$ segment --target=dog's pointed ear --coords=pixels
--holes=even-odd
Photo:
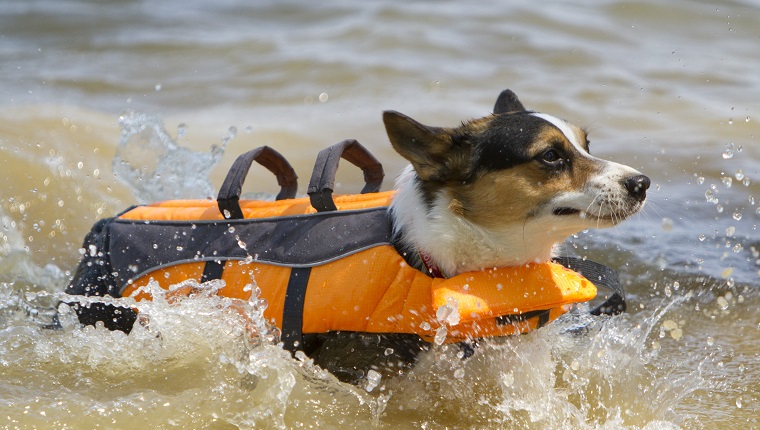
[[[439,178],[445,161],[452,144],[451,136],[447,129],[443,128],[426,126],[401,113],[394,111],[384,111],[383,116],[383,121],[390,141],[394,149],[411,163],[421,180],[433,180]]]
[[[518,112],[525,111],[525,108],[519,100],[515,93],[508,89],[506,89],[500,93],[496,101],[493,111],[494,114],[499,114],[511,112]]]

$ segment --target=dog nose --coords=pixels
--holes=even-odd
[[[647,176],[643,175],[637,175],[627,179],[625,182],[625,186],[631,196],[638,198],[642,200],[646,197],[646,190],[650,187],[651,181]]]

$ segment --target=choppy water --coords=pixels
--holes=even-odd
[[[477,3],[289,2],[122,1],[118,2],[32,0],[0,3],[0,221],[0,428],[359,428],[760,428],[760,167],[760,5],[756,1],[662,2],[601,1],[587,6],[565,2],[506,4],[492,0]],[[150,329],[136,329],[129,335],[78,326],[63,314],[64,331],[40,328],[50,316],[35,311],[58,300],[78,259],[81,241],[93,222],[138,202],[181,196],[211,196],[237,154],[265,143],[283,152],[306,179],[317,150],[348,137],[357,138],[382,160],[390,177],[404,165],[387,142],[379,117],[382,109],[396,109],[432,125],[449,125],[488,113],[499,90],[513,88],[528,107],[552,113],[590,128],[593,153],[635,166],[654,180],[645,213],[613,230],[581,234],[567,243],[566,249],[619,268],[629,291],[630,313],[599,323],[584,337],[565,333],[576,321],[565,320],[524,337],[487,342],[469,361],[444,348],[427,355],[409,378],[382,380],[371,390],[342,384],[304,360],[294,360],[274,345],[265,327],[251,337],[227,301],[203,294],[174,307],[161,300],[137,305],[151,320]],[[248,180],[246,190],[274,192],[275,180],[256,170]],[[358,191],[359,175],[346,168],[339,191]],[[256,322],[255,301],[246,309]]]

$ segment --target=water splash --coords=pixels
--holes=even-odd
[[[163,122],[159,117],[136,112],[126,112],[119,117],[119,125],[121,132],[119,143],[112,163],[114,172],[118,178],[130,187],[137,200],[142,203],[171,199],[196,198],[207,198],[215,195],[216,191],[209,179],[209,172],[221,159],[227,145],[236,134],[231,127],[230,134],[223,139],[221,145],[213,145],[209,152],[195,152],[179,145],[165,130]],[[182,125],[178,131],[178,135],[186,134],[186,127]]]

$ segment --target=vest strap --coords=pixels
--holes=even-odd
[[[204,266],[204,270],[202,274],[200,282],[203,283],[208,281],[213,280],[221,279],[224,271],[225,262],[221,260],[211,260],[206,262]]]
[[[496,318],[497,324],[499,325],[514,324],[521,323],[534,318],[538,318],[537,323],[537,328],[540,328],[544,326],[549,322],[550,314],[550,310],[540,310],[532,311],[521,314],[517,314],[503,315]]]
[[[623,287],[619,280],[618,272],[602,264],[589,260],[573,257],[554,257],[554,261],[580,274],[597,286],[605,287],[606,289],[611,290],[612,294],[600,305],[590,311],[590,314],[597,316],[602,315],[607,315],[612,316],[622,314],[626,309],[625,293]]]
[[[303,323],[303,313],[306,291],[311,269],[309,266],[305,268],[294,268],[291,270],[285,297],[282,321],[282,326],[281,339],[285,349],[295,354],[295,351],[303,349],[303,335],[302,331]]]
[[[353,139],[347,139],[331,146],[319,152],[307,191],[312,205],[318,212],[338,210],[332,196],[335,184],[335,177],[339,162],[342,158],[362,169],[364,175],[365,185],[360,194],[380,191],[384,174],[382,166],[378,160],[363,146],[357,141]]]
[[[274,173],[281,188],[276,200],[294,198],[297,191],[297,176],[293,168],[281,154],[269,147],[263,146],[240,155],[235,161],[229,171],[220,189],[217,199],[219,210],[225,219],[243,219],[244,215],[239,205],[242,187],[253,161],[255,161]]]

